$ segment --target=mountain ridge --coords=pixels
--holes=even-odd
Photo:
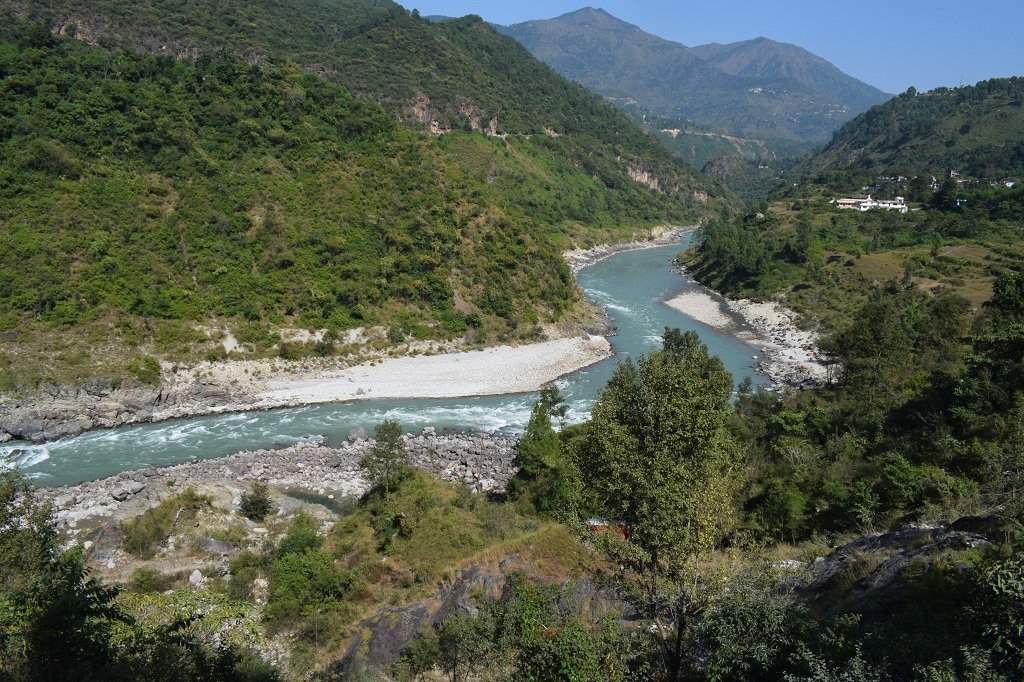
[[[809,146],[826,142],[834,128],[869,106],[885,100],[890,96],[841,72],[834,65],[802,48],[762,38],[723,45],[712,44],[690,47],[655,36],[600,9],[585,8],[546,20],[535,20],[498,28],[521,42],[536,56],[570,78],[607,97],[632,97],[641,108],[663,116],[683,118],[737,135],[800,140]]]
[[[939,88],[922,94],[912,88],[887,102],[869,109],[841,127],[827,146],[802,164],[803,170],[813,175],[840,171],[867,174],[900,174],[908,176],[927,173],[942,176],[952,169],[977,179],[999,180],[1004,176],[1024,176],[1024,77],[988,79],[973,85],[956,88]]]

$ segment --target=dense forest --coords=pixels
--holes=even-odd
[[[1024,174],[1024,109],[1024,80],[1017,77],[981,81],[975,85],[956,88],[943,88],[921,93],[912,88],[883,104],[874,107],[842,126],[825,149],[811,157],[805,164],[805,170],[815,175],[842,172],[871,177],[883,174],[912,176],[932,173],[940,178],[950,169],[956,169],[971,177],[997,180],[1007,176],[1016,177]]]

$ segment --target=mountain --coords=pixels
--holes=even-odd
[[[692,48],[693,52],[726,73],[738,77],[767,82],[780,82],[791,81],[843,104],[854,111],[861,111],[889,98],[888,94],[845,74],[829,62],[795,45],[778,42],[762,37],[752,40],[726,44],[713,43]]]
[[[885,103],[872,108],[845,124],[827,146],[804,164],[805,171],[816,174],[842,171],[865,174],[912,175],[930,173],[940,176],[952,168],[974,178],[999,179],[1006,176],[1021,177],[1024,170],[1024,78],[1015,77],[988,80],[955,89],[943,88],[920,94],[913,88]]]
[[[826,141],[838,126],[866,108],[887,99],[888,95],[843,73],[828,62],[800,48],[761,38],[727,45],[714,44],[692,48],[654,36],[599,9],[586,8],[549,20],[532,21],[500,28],[557,71],[628,108],[633,107],[667,117],[682,118],[739,136],[804,143],[804,149]]]
[[[185,360],[221,352],[217,336],[226,328],[257,353],[313,353],[313,344],[287,349],[274,330],[287,326],[339,330],[368,324],[395,328],[394,337],[448,339],[468,333],[474,342],[535,337],[541,324],[577,319],[581,299],[560,253],[574,243],[618,238],[658,223],[688,224],[730,205],[725,192],[678,161],[620,112],[537,61],[520,46],[475,17],[432,24],[392,3],[377,0],[259,2],[3,2],[0,8],[0,294],[0,331],[10,332],[0,352],[20,362],[0,362],[0,385],[8,389],[34,382],[116,375],[140,354]]]

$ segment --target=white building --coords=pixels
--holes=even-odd
[[[863,212],[874,209],[895,210],[905,214],[909,210],[906,204],[904,197],[897,197],[893,200],[875,200],[869,195],[865,198],[836,198],[831,201],[837,208],[844,209],[857,210]]]

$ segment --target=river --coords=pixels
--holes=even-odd
[[[40,445],[9,443],[3,449],[22,448],[21,469],[40,486],[58,486],[105,477],[127,470],[173,464],[200,458],[213,458],[247,450],[279,447],[310,439],[325,438],[329,444],[337,444],[359,426],[372,433],[372,426],[387,418],[399,421],[409,433],[430,426],[443,430],[519,433],[525,427],[536,394],[510,395],[454,399],[378,400],[196,417],[85,433],[75,437]],[[770,383],[753,367],[758,350],[728,334],[720,333],[664,305],[662,301],[699,286],[673,270],[670,260],[691,239],[687,235],[680,244],[623,252],[581,269],[576,279],[590,298],[606,307],[619,332],[611,339],[615,356],[565,377],[557,383],[569,403],[569,421],[580,421],[587,416],[599,392],[621,359],[645,353],[658,345],[664,326],[696,331],[714,354],[718,355],[737,382],[748,375],[757,386]]]

